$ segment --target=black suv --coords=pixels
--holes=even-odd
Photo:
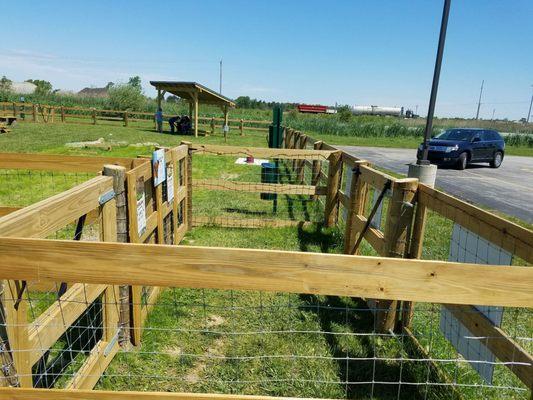
[[[456,165],[458,169],[463,170],[471,162],[489,162],[492,168],[496,168],[500,167],[504,156],[505,144],[503,138],[497,131],[491,130],[471,128],[456,128],[449,129],[432,138],[428,144],[428,159],[431,163],[438,164],[443,164]],[[418,147],[417,158],[422,159],[423,143]]]

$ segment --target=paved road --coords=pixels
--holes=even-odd
[[[452,168],[439,168],[437,175],[436,186],[448,193],[460,198],[516,217],[533,224],[533,157],[506,156],[501,167],[494,170],[484,163],[472,165],[463,171],[456,170]],[[338,148],[381,167],[397,173],[407,174],[408,169],[407,164],[416,159],[416,150],[406,149],[348,146],[337,146]]]

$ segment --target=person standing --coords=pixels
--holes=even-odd
[[[160,133],[162,133],[163,120],[163,113],[161,108],[158,108],[155,114],[155,118],[157,126],[157,131]]]

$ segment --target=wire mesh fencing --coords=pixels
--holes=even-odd
[[[324,205],[320,198],[326,195],[326,186],[319,181],[312,168],[313,159],[318,157],[295,155],[291,157],[277,158],[274,153],[271,157],[238,156],[241,154],[220,154],[206,152],[193,158],[193,213],[196,225],[204,224],[232,227],[270,227],[293,226],[300,222],[322,222],[324,218]],[[319,160],[327,169],[328,161],[323,159]]]
[[[142,343],[136,347],[122,347],[110,363],[106,356],[113,345],[95,346],[108,328],[104,310],[120,306],[117,298],[100,296],[95,302],[79,301],[87,310],[87,315],[75,322],[71,327],[77,334],[65,335],[63,348],[55,347],[50,351],[47,373],[43,374],[37,363],[32,372],[33,381],[48,387],[72,387],[72,382],[98,381],[96,389],[243,394],[329,398],[422,399],[475,399],[528,398],[530,391],[509,370],[511,362],[487,361],[475,357],[465,358],[447,341],[439,327],[442,304],[420,304],[415,315],[416,326],[401,331],[381,333],[376,328],[373,315],[361,298],[204,289],[164,288],[158,300],[150,305],[150,311],[142,328]],[[527,321],[531,321],[531,310],[526,310],[517,329],[512,335],[513,339],[531,348],[533,338]],[[472,368],[473,364],[490,365],[495,371],[491,382],[484,381]],[[473,342],[499,340],[495,337],[477,337],[469,335],[461,339]],[[89,356],[96,360],[91,368],[77,369]],[[36,300],[29,296],[24,298],[29,309],[34,308]],[[31,352],[45,350],[36,343]],[[517,357],[515,367],[525,366]],[[59,319],[57,329],[64,327]],[[60,363],[71,359],[67,366]],[[516,312],[509,309],[510,317]],[[454,312],[467,312],[460,308]]]

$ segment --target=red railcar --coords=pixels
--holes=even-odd
[[[311,105],[301,104],[297,106],[298,111],[302,113],[326,113],[328,109],[328,107],[327,106],[317,105]]]

